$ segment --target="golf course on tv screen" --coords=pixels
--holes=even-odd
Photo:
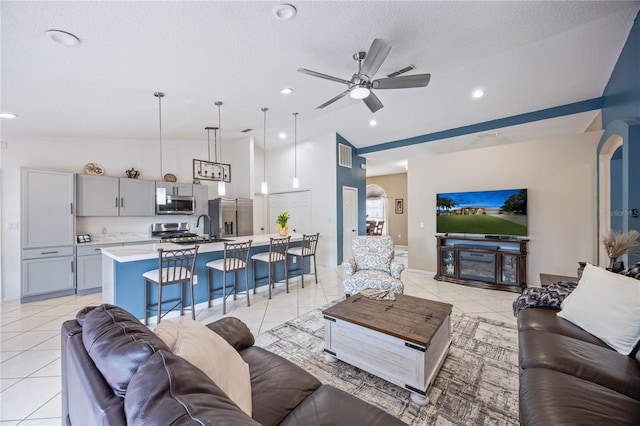
[[[527,236],[527,189],[508,189],[503,190],[445,193],[437,194],[436,207],[437,221],[436,232],[441,233],[478,234],[501,236]]]

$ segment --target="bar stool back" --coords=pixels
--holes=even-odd
[[[254,276],[254,294],[256,293],[257,281],[268,277],[269,299],[271,299],[272,294],[272,286],[275,287],[275,265],[278,263],[284,263],[284,268],[286,287],[286,292],[289,293],[287,263],[287,252],[290,240],[290,236],[280,238],[276,238],[270,237],[270,241],[269,252],[258,253],[252,256]],[[256,262],[268,263],[268,275],[262,277],[258,277],[257,274]]]
[[[189,288],[190,292],[192,319],[195,319],[195,304],[194,300],[193,275],[199,246],[195,244],[195,247],[174,250],[158,249],[158,269],[151,270],[143,273],[144,281],[144,323],[148,326],[148,319],[154,308],[157,310],[157,322],[158,324],[165,315],[180,305],[180,314],[184,316],[185,304],[185,286]],[[175,299],[165,300],[162,299],[163,287],[180,284],[180,297]],[[157,303],[151,303],[150,298],[150,285],[158,285],[158,296]],[[169,303],[175,303],[175,304],[163,313],[163,305]]]
[[[289,248],[287,252],[288,256],[300,259],[299,260],[299,266],[297,269],[289,270],[289,272],[295,272],[300,271],[302,287],[304,289],[304,260],[308,257],[313,257],[313,269],[316,284],[317,284],[316,253],[316,249],[319,236],[319,232],[315,234],[303,234],[303,239],[302,246]]]
[[[245,289],[247,297],[247,306],[250,306],[250,301],[248,279],[248,258],[251,248],[252,240],[248,240],[250,241],[237,243],[224,242],[224,255],[223,259],[214,260],[206,264],[208,272],[208,306],[211,307],[211,302],[214,296],[215,291],[222,289],[223,293],[223,314],[226,314],[226,297],[227,299],[226,289],[230,287],[227,284],[227,273],[233,273],[234,279],[232,287],[233,289],[234,300],[236,300],[237,293],[238,271],[244,271],[245,283]],[[215,288],[214,283],[214,271],[220,271],[223,275],[222,288]]]

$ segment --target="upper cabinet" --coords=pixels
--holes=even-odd
[[[74,174],[69,172],[39,170],[31,169],[22,169],[21,173],[22,187],[22,219],[22,249],[70,245],[74,245]]]
[[[156,181],[156,188],[165,188],[168,195],[192,196],[194,195],[193,188],[193,184],[180,183],[166,182]]]
[[[155,182],[135,179],[86,175],[77,175],[77,216],[155,216]]]
[[[194,207],[194,215],[208,214],[208,186],[200,184],[193,185]]]

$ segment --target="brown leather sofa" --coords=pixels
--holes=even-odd
[[[521,425],[640,425],[640,352],[633,353],[629,356],[621,355],[599,339],[557,315],[558,310],[540,307],[522,309],[518,315],[520,379],[519,404]]]
[[[66,321],[62,326],[62,416],[66,425],[135,425],[192,424],[241,426],[248,425],[404,425],[404,423],[384,411],[332,386],[324,385],[315,377],[289,361],[262,348],[254,346],[254,337],[244,323],[235,318],[226,318],[206,325],[232,345],[249,365],[252,391],[252,418],[246,414],[202,371],[182,358],[172,353],[163,341],[125,310],[112,305],[102,305],[98,307],[87,307],[78,313],[75,320]]]

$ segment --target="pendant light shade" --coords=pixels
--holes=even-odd
[[[266,119],[268,108],[262,108],[264,115],[263,138],[263,152],[264,150],[263,159],[263,180],[261,184],[261,194],[268,194],[268,187],[266,177]]]
[[[222,138],[221,115],[221,105],[224,103],[220,101],[216,101],[215,104],[218,109],[218,119],[220,139],[220,162],[222,162]],[[224,180],[226,176],[221,176],[222,180],[218,181],[218,195],[222,196],[226,195],[226,185]],[[225,170],[221,168],[219,173],[223,174]],[[217,158],[216,161],[217,163]]]
[[[294,171],[293,184],[293,188],[296,189],[299,187],[299,183],[297,175],[297,117],[298,113],[296,111],[294,114],[293,112],[294,120]]]
[[[159,114],[159,156],[160,176],[159,180],[163,181],[163,160],[162,156],[163,152],[162,143],[162,123],[161,100],[166,95],[162,92],[154,92],[154,96],[158,98]],[[166,204],[166,188],[156,188],[156,203],[160,205]]]

